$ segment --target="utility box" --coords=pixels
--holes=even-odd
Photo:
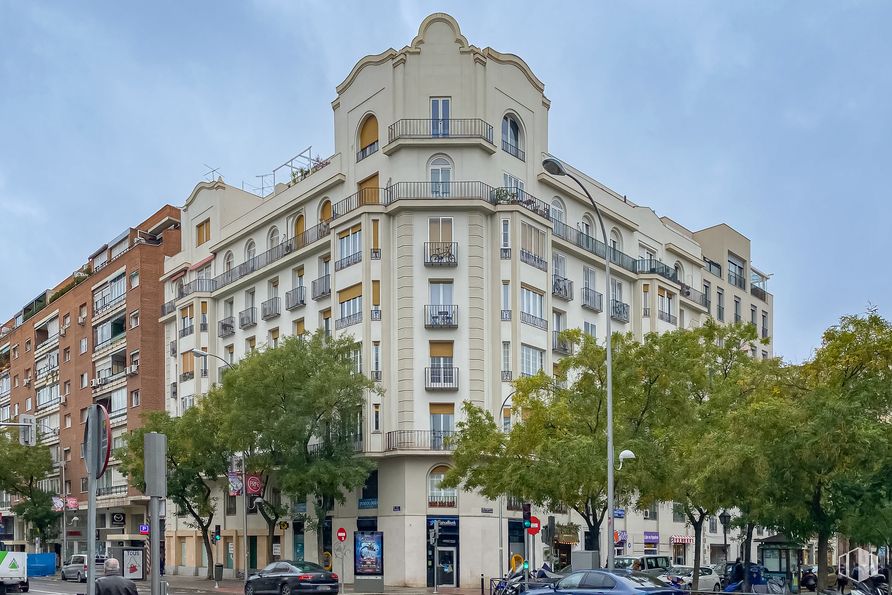
[[[581,551],[571,551],[571,567],[572,571],[596,569],[601,568],[600,559],[600,552],[596,550],[585,550]]]
[[[224,568],[223,564],[214,564],[214,580],[218,582],[223,580],[223,568]]]

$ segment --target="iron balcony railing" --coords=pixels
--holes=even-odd
[[[742,289],[746,289],[746,282],[744,276],[729,270],[728,273],[728,282]]]
[[[388,135],[389,142],[405,138],[416,138],[420,139],[437,138],[479,138],[493,143],[493,126],[481,119],[426,119],[404,119],[398,120],[389,126]]]
[[[631,272],[638,273],[637,260],[615,248],[609,248],[602,242],[562,222],[552,219],[553,231],[554,235],[580,248],[604,259],[609,255],[611,263]]]
[[[335,270],[339,271],[362,261],[362,251],[358,251],[340,259],[335,262]]]
[[[552,280],[552,294],[555,296],[567,301],[573,300],[573,281],[564,277],[554,274]]]
[[[305,305],[305,286],[299,286],[285,293],[286,309],[288,310],[292,310]]]
[[[257,307],[251,307],[244,310],[239,313],[239,327],[243,329],[256,325],[257,320],[256,315]]]
[[[677,325],[677,316],[670,313],[662,310],[658,310],[658,318],[673,325]]]
[[[650,308],[648,307],[643,307],[642,312],[642,317],[645,318],[649,318],[650,316]]]
[[[343,199],[332,206],[332,219],[335,220],[360,207],[366,205],[386,205],[390,203],[388,189],[376,187],[367,187],[359,190],[355,193]]]
[[[175,340],[169,343],[169,353],[172,357],[177,355],[177,344]]]
[[[230,316],[223,319],[218,323],[218,335],[221,337],[227,337],[233,335],[235,332],[235,321],[234,317]]]
[[[425,385],[427,390],[458,390],[459,376],[459,368],[452,366],[435,366],[425,368]]]
[[[356,161],[358,162],[373,154],[377,152],[379,148],[379,143],[377,139],[372,143],[371,143],[357,152],[356,157]]]
[[[550,206],[534,196],[514,187],[493,187],[483,182],[477,181],[454,181],[452,182],[399,182],[387,187],[387,196],[388,204],[401,200],[412,199],[479,199],[494,205],[517,205],[548,219],[550,214]]]
[[[196,292],[213,292],[216,288],[215,279],[201,278],[200,279],[196,279],[184,285],[177,290],[178,296],[180,298],[184,297]]]
[[[330,275],[326,274],[312,282],[312,286],[311,290],[313,299],[318,300],[331,294],[331,280]]]
[[[507,247],[504,247],[500,248],[500,259],[505,260],[510,260],[511,258],[511,248]]]
[[[115,335],[110,338],[103,341],[95,344],[93,348],[93,352],[95,353],[117,342],[124,340],[126,336],[126,332],[122,332]]]
[[[763,301],[767,301],[767,293],[765,289],[761,287],[751,284],[750,289],[751,294],[755,297]]]
[[[99,487],[97,489],[97,496],[122,495],[127,494],[128,490],[128,486],[126,485],[115,485]]]
[[[194,325],[190,323],[186,326],[182,327],[179,332],[179,337],[182,338],[194,334]]]
[[[122,294],[113,297],[109,296],[104,297],[97,301],[94,301],[93,315],[98,316],[111,309],[116,305],[124,301],[125,299],[125,293],[120,293]]]
[[[433,508],[455,508],[457,505],[457,495],[428,495],[428,507]]]
[[[525,162],[525,152],[521,149],[505,140],[502,140],[502,150],[515,157]]]
[[[513,379],[513,374],[511,370],[502,370],[501,373],[501,380],[504,382],[511,382]]]
[[[547,320],[544,319],[523,311],[521,311],[520,315],[520,319],[522,323],[530,325],[543,330],[547,330]]]
[[[681,295],[686,298],[708,309],[709,300],[706,294],[697,290],[690,286],[684,283],[681,283]]]
[[[267,320],[275,317],[280,314],[280,298],[277,296],[269,299],[261,303],[261,315],[262,319]]]
[[[520,249],[520,260],[523,262],[541,270],[547,271],[547,261],[544,259],[524,249]]]
[[[344,317],[340,318],[335,321],[335,328],[339,330],[362,322],[362,311],[359,311]]]
[[[645,274],[657,274],[673,282],[678,282],[677,272],[675,269],[656,259],[646,258],[648,259],[639,259],[637,262],[638,273]]]
[[[188,371],[181,374],[180,375],[180,381],[183,382],[193,379],[195,375],[194,371]]]
[[[208,330],[208,322],[204,321],[205,322],[200,322],[199,327],[199,331],[202,332],[207,332]]]
[[[550,219],[550,205],[540,200],[522,189],[514,187],[498,187],[493,188],[491,202],[497,205],[504,204],[521,206],[532,212],[537,214],[546,219]]]
[[[175,311],[176,307],[175,304],[175,300],[171,300],[164,303],[161,308],[161,316],[165,316]]]
[[[561,336],[562,331],[554,330],[552,333],[552,345],[553,351],[561,354],[568,355],[572,353],[572,343],[567,339]]]
[[[451,441],[455,435],[455,431],[405,430],[387,432],[385,449],[388,451],[403,450],[429,450],[440,451],[453,450],[454,446]]]
[[[424,324],[426,328],[458,328],[458,305],[444,305],[436,304],[434,305],[424,305]]]
[[[382,319],[382,311],[380,308],[376,307],[371,310],[371,315],[370,320],[375,321],[381,321]]]
[[[458,246],[458,242],[424,242],[424,263],[428,266],[457,266]]]
[[[611,310],[610,314],[613,319],[625,323],[629,322],[629,311],[630,309],[629,304],[616,300],[611,300]]]
[[[379,248],[373,248],[371,249],[370,250],[370,259],[373,260],[381,260],[381,249]]]
[[[501,320],[504,321],[511,321],[512,319],[512,310],[508,309],[505,309],[501,310]]]
[[[582,288],[582,307],[597,312],[603,311],[603,294],[593,289],[586,287]]]

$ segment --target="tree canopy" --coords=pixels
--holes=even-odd
[[[40,487],[40,483],[54,468],[49,448],[45,444],[39,443],[34,446],[25,446],[18,443],[18,429],[0,429],[0,490],[19,497],[20,501],[13,507],[13,512],[29,523],[35,537],[39,537],[43,544],[57,535],[60,512],[53,511],[52,495]]]

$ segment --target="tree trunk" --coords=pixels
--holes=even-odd
[[[817,564],[818,568],[817,575],[817,584],[816,591],[819,592],[828,588],[827,581],[827,554],[830,534],[822,531],[818,532]]]
[[[699,590],[699,573],[701,558],[702,536],[702,528],[705,515],[701,514],[698,521],[691,521],[695,531],[695,539],[694,543],[695,547],[694,558],[694,572],[692,580],[692,591],[696,591]]]
[[[274,537],[276,525],[278,518],[267,518],[266,520],[268,529],[267,542],[267,560],[272,562],[273,558],[273,547]]]
[[[207,555],[208,563],[207,574],[206,578],[212,581],[214,577],[213,573],[214,565],[214,554],[209,535],[209,526],[202,525],[202,537]],[[160,561],[153,561],[153,563],[160,563]]]
[[[745,547],[743,564],[744,568],[744,586],[742,590],[745,592],[751,591],[749,567],[751,560],[751,551],[752,535],[754,528],[754,523],[748,522],[745,527],[746,535],[744,543],[744,549]]]

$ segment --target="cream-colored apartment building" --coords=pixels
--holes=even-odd
[[[339,86],[333,103],[335,154],[320,160],[306,152],[278,171],[271,192],[251,193],[218,181],[197,184],[182,208],[183,251],[165,262],[166,299],[161,318],[169,351],[165,356],[169,412],[178,415],[219,379],[219,360],[192,357],[191,349],[204,349],[233,363],[251,349],[274,345],[285,336],[321,328],[361,340],[361,370],[382,384],[383,396],[370,395],[363,420],[362,448],[379,466],[364,489],[335,510],[323,537],[328,548],[336,529],[384,531],[387,585],[431,585],[433,551],[427,529],[440,518],[440,582],[468,587],[499,572],[498,502],[439,487],[439,479],[451,460],[444,438],[453,431],[465,400],[484,406],[498,416],[517,376],[550,370],[568,348],[556,335],[564,328],[579,328],[604,340],[606,316],[612,316],[614,331],[642,334],[696,326],[707,318],[753,321],[770,338],[773,320],[771,297],[765,290],[767,276],[752,268],[749,239],[725,224],[694,232],[627,199],[574,169],[600,204],[608,234],[614,279],[609,297],[605,295],[605,245],[587,200],[568,180],[546,174],[540,162],[548,153],[548,101],[541,81],[520,57],[470,45],[451,16],[439,13],[426,17],[409,46],[362,58]],[[623,553],[660,552],[689,563],[693,560],[692,531],[674,518],[668,502],[645,515],[631,511],[616,523],[624,538],[617,545]],[[167,519],[167,569],[190,574],[207,563],[198,534],[172,513]],[[224,537],[217,551],[230,574],[242,567],[242,501],[220,492],[218,519]],[[276,536],[282,558],[316,559],[315,536],[297,522]],[[522,549],[519,502],[507,500],[504,512],[505,558]],[[250,567],[265,566],[265,525],[258,514],[249,514]],[[706,532],[705,560],[721,556],[722,528],[711,520]],[[581,535],[565,539],[565,548],[581,547]],[[754,356],[771,357],[771,348],[758,345]],[[352,580],[349,552],[345,579]],[[558,523],[574,517],[556,513]]]

